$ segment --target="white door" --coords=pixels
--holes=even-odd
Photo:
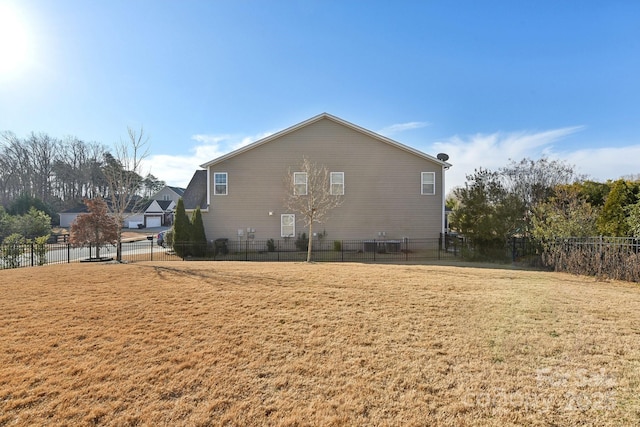
[[[161,218],[159,217],[147,217],[146,223],[147,222],[146,226],[150,228],[155,227],[161,227]]]

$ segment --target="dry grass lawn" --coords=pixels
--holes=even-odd
[[[288,263],[143,262],[121,265],[74,264],[0,271],[0,426],[29,425],[381,425],[496,425],[640,425],[640,286],[618,282],[598,282],[591,278],[552,273],[469,267]]]

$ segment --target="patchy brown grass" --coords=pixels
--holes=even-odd
[[[123,265],[76,264],[0,271],[0,425],[496,425],[635,425],[640,423],[640,287],[622,282],[605,282],[557,273],[454,267],[342,264],[143,262]]]

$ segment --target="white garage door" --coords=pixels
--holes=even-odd
[[[155,227],[160,227],[161,225],[161,218],[159,217],[148,217],[146,226],[150,228]]]

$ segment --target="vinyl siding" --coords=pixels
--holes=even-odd
[[[283,208],[283,201],[291,187],[285,180],[289,170],[296,171],[304,155],[317,165],[324,166],[331,172],[344,172],[345,192],[343,204],[332,212],[324,224],[314,224],[314,231],[327,231],[327,239],[367,239],[378,238],[378,232],[386,232],[386,239],[438,237],[442,227],[442,166],[328,119],[322,119],[209,167],[209,178],[212,189],[214,172],[228,173],[228,195],[210,195],[209,212],[202,214],[208,239],[224,238],[237,239],[237,229],[255,228],[255,239],[280,238],[280,214],[290,213]],[[421,172],[435,172],[436,195],[421,195]],[[296,213],[296,234],[305,231],[301,216]]]
[[[168,200],[171,200],[176,202],[179,200],[180,196],[174,191],[170,188],[169,187],[165,187],[153,196],[154,200],[164,200],[164,195],[168,196]]]

